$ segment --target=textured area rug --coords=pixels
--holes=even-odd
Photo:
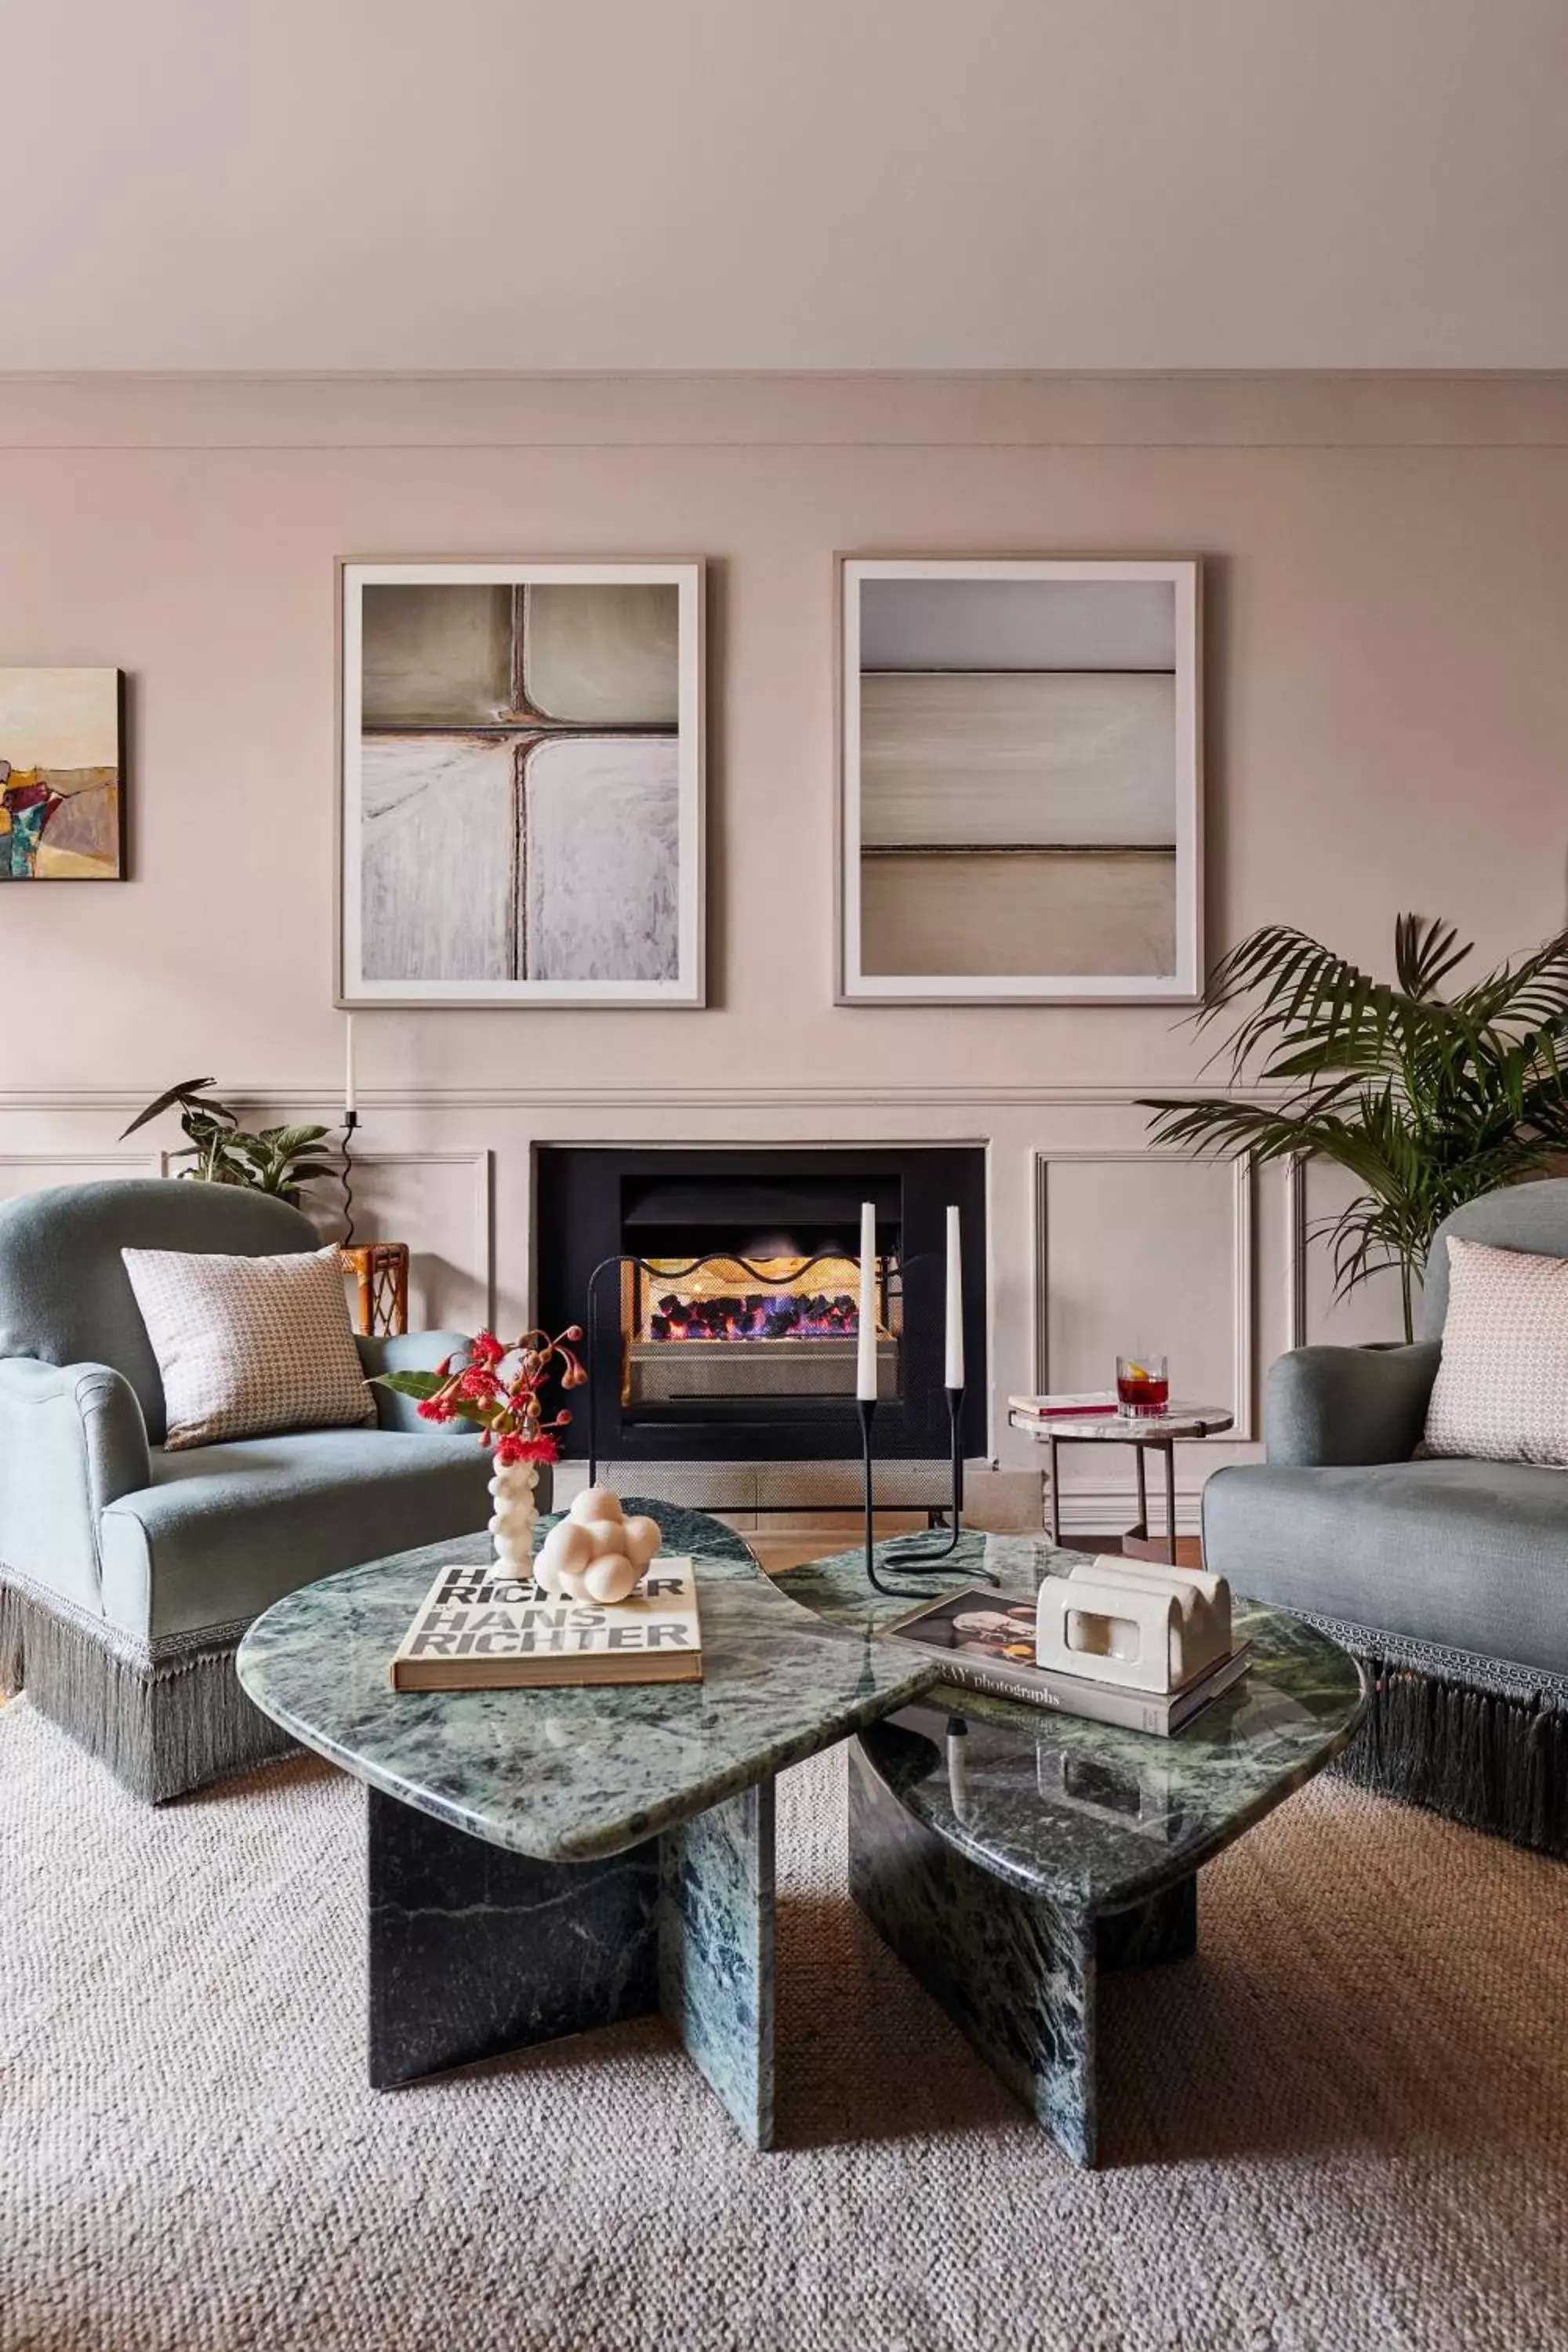
[[[7,2352],[355,2352],[676,2347],[694,2352],[926,2352],[926,2347],[1085,2352],[1534,2352],[1568,2343],[1568,1869],[1331,1782],[1318,1782],[1202,1874],[1199,1958],[1105,1988],[1105,2171],[1079,2175],[1039,2136],[854,1914],[846,1898],[841,1754],[796,1769],[780,1783],[780,2152],[752,2157],[658,2023],[625,2027],[387,2095],[363,2086],[363,1791],[314,1760],[289,1760],[160,1812],[140,1808],[21,1701],[0,1711],[0,2337]]]

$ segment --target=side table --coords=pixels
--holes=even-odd
[[[1049,1448],[1051,1530],[1053,1544],[1061,1547],[1058,1450],[1063,1443],[1089,1443],[1132,1445],[1136,1468],[1139,1520],[1123,1539],[1123,1550],[1131,1557],[1174,1563],[1176,1555],[1174,1446],[1180,1441],[1204,1439],[1233,1427],[1235,1416],[1221,1408],[1179,1404],[1159,1416],[1069,1414],[1039,1419],[1016,1412],[1010,1416],[1012,1426],[1026,1431]],[[1147,1451],[1164,1456],[1165,1534],[1163,1542],[1151,1535],[1144,1456]]]
[[[402,1243],[377,1242],[342,1245],[339,1253],[345,1268],[357,1277],[359,1328],[363,1336],[403,1336],[408,1331],[409,1249]]]

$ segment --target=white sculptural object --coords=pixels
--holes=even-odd
[[[537,1590],[549,1596],[614,1606],[631,1598],[663,1540],[656,1521],[642,1516],[625,1517],[618,1496],[609,1487],[594,1486],[576,1496],[566,1516],[551,1530],[531,1566]]]
[[[1037,1659],[1039,1665],[1163,1695],[1179,1690],[1229,1655],[1232,1648],[1230,1594],[1225,1579],[1172,1566],[1104,1555],[1077,1563],[1065,1576],[1047,1576],[1040,1586],[1037,1608]]]
[[[535,1496],[539,1466],[531,1461],[495,1465],[489,1489],[494,1508],[487,1528],[495,1546],[497,1564],[515,1578],[526,1580],[530,1574],[532,1540],[538,1515]]]

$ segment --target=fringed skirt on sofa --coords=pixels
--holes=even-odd
[[[1568,1854],[1568,1678],[1312,1615],[1310,1621],[1364,1662],[1371,1676],[1372,1700],[1361,1731],[1333,1769],[1360,1786],[1440,1812],[1460,1822],[1557,1855]]]
[[[133,1795],[158,1803],[288,1751],[289,1737],[254,1708],[238,1685],[233,1656],[248,1621],[174,1635],[146,1644],[5,1570],[0,1570],[0,1694],[26,1690],[30,1703],[109,1767]]]

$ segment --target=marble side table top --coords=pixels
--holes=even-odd
[[[1350,1741],[1367,1704],[1358,1663],[1314,1629],[1284,1612],[1240,1599],[1235,1602],[1236,1633],[1254,1645],[1250,1671],[1175,1738],[1163,1739],[946,1685],[861,1734],[861,1745],[893,1795],[947,1843],[1009,1882],[1085,1916],[1124,1908],[1189,1875],[1311,1777]],[[883,1630],[923,1598],[889,1600],[868,1591],[861,1552],[851,1551],[785,1573],[784,1587],[830,1621],[863,1634]],[[964,1532],[950,1575],[906,1580],[938,1599],[984,1563],[1007,1592],[1028,1594],[1078,1557],[1037,1539]],[[898,1577],[896,1549],[878,1548],[889,1580]]]
[[[240,1683],[254,1702],[300,1740],[375,1788],[458,1829],[545,1862],[584,1861],[620,1853],[858,1729],[932,1685],[936,1671],[925,1661],[878,1640],[872,1628],[825,1622],[764,1576],[741,1538],[705,1515],[627,1497],[627,1507],[658,1519],[668,1552],[698,1559],[706,1675],[701,1683],[605,1688],[395,1693],[388,1684],[388,1661],[440,1566],[487,1561],[494,1548],[484,1535],[424,1548],[328,1578],[279,1601],[251,1625],[237,1654]]]
[[[1163,1414],[1067,1413],[1041,1417],[1016,1412],[1009,1413],[1010,1426],[1041,1440],[1055,1438],[1061,1441],[1121,1444],[1163,1444],[1172,1440],[1199,1439],[1223,1433],[1234,1426],[1234,1414],[1225,1407],[1174,1403]]]

